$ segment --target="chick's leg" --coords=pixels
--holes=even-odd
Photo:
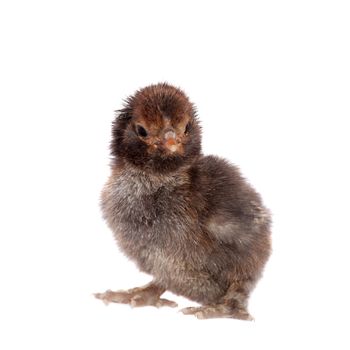
[[[183,314],[190,315],[195,315],[198,319],[221,318],[232,318],[244,320],[254,320],[247,310],[247,302],[249,294],[249,285],[246,281],[242,281],[238,282],[236,280],[229,288],[224,296],[216,303],[208,305],[204,305],[200,307],[188,307],[181,310]]]
[[[106,304],[109,304],[110,302],[126,304],[130,304],[132,307],[149,306],[161,307],[162,306],[176,307],[177,305],[175,302],[165,299],[159,297],[165,292],[165,289],[152,282],[142,287],[138,287],[124,291],[114,291],[108,290],[103,293],[94,293],[95,297],[101,300]]]

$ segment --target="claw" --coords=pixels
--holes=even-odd
[[[155,305],[158,308],[164,306],[166,306],[174,308],[178,306],[179,305],[175,302],[167,299],[160,298]]]
[[[108,296],[111,291],[109,290],[105,291],[107,292],[101,293],[94,293],[95,298],[100,299],[106,306],[109,305],[110,301],[108,300]]]

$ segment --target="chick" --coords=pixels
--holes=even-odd
[[[153,276],[152,282],[145,286],[124,291],[108,291],[94,295],[102,301],[129,304],[133,306],[178,306],[175,302],[160,297],[166,290],[199,303],[200,307],[191,307],[180,310],[185,314],[190,314],[202,319],[207,318],[224,317],[248,320],[252,319],[247,309],[248,297],[259,278],[270,253],[270,214],[263,205],[260,197],[241,175],[238,169],[225,160],[214,156],[204,156],[201,152],[201,130],[194,106],[180,89],[164,83],[145,87],[126,100],[124,108],[119,111],[112,128],[111,156],[111,175],[102,192],[101,205],[104,218],[113,232],[120,248],[144,272]]]

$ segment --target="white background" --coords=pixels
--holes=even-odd
[[[166,348],[299,349],[316,348],[349,349],[349,195],[349,171],[350,17],[347,1],[129,1],[2,1],[0,7],[1,64],[0,89],[1,110],[0,141],[1,163],[0,180],[0,349],[91,349]],[[266,268],[264,276],[251,298],[250,309],[257,321],[243,322],[229,319],[200,321],[171,309],[134,309],[121,305],[105,306],[90,295],[94,292],[137,286],[148,281],[119,251],[101,216],[98,204],[100,190],[108,176],[110,127],[114,110],[120,108],[122,99],[139,88],[160,81],[167,81],[183,88],[197,105],[203,128],[203,149],[206,154],[217,154],[239,165],[245,175],[263,196],[274,215],[273,239],[274,253]],[[183,307],[194,303],[169,295]]]

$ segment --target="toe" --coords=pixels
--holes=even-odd
[[[110,303],[110,302],[126,304],[130,302],[131,297],[129,293],[121,291],[115,291],[107,290],[106,292],[102,293],[96,293],[94,294],[96,298],[101,300],[106,304]]]
[[[102,300],[106,305],[108,305],[110,301],[109,300],[109,295],[111,291],[109,290],[105,291],[107,292],[101,293],[94,293],[95,298]]]
[[[179,311],[186,315],[193,315],[197,312],[199,311],[200,307],[187,307],[182,309]]]
[[[223,313],[218,310],[218,308],[214,307],[213,307],[208,306],[200,308],[196,313],[195,311],[195,316],[199,319],[205,319],[212,318],[225,317]]]
[[[233,318],[243,320],[247,320],[251,321],[254,320],[253,318],[246,310],[236,309],[233,310],[225,305],[219,305],[209,305],[198,307],[188,307],[180,310],[183,314],[188,315],[194,315],[198,319],[222,318]]]
[[[233,318],[241,320],[250,321],[254,321],[254,319],[247,311],[243,310],[239,310],[235,312],[230,316]]]
[[[161,307],[165,306],[174,308],[178,306],[179,305],[175,302],[167,299],[160,298],[157,302],[155,306],[157,307]]]

